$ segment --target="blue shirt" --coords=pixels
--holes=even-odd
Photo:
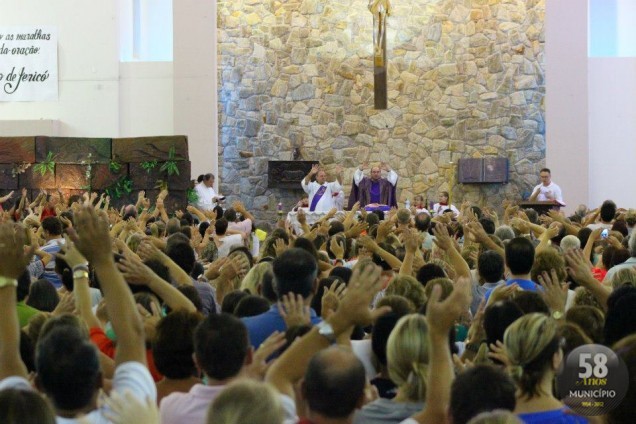
[[[251,345],[256,349],[261,345],[264,340],[276,331],[285,332],[287,327],[282,317],[279,313],[277,304],[273,304],[267,312],[256,316],[243,318],[242,320],[247,328]],[[310,314],[312,325],[319,324],[322,320],[312,308]]]
[[[509,286],[515,283],[523,290],[528,291],[538,291],[543,289],[531,280],[519,279],[511,279],[506,281],[506,286]],[[494,288],[490,288],[492,289],[487,290],[484,297],[487,302]]]
[[[583,424],[588,423],[587,419],[577,415],[566,413],[566,408],[540,412],[521,414],[516,414],[522,422],[526,424]]]

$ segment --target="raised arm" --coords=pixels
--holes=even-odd
[[[448,423],[448,410],[451,394],[451,385],[454,378],[454,372],[450,349],[448,341],[450,329],[470,305],[470,279],[459,279],[450,295],[444,302],[439,302],[441,295],[441,290],[439,286],[434,287],[427,306],[426,317],[429,328],[429,374],[427,383],[426,408],[421,412],[413,417],[419,424],[440,423]]]
[[[156,274],[135,255],[129,255],[119,262],[118,267],[123,274],[127,282],[131,284],[147,286],[150,290],[161,298],[167,306],[174,310],[184,310],[188,312],[196,312],[196,308],[192,302],[176,288]]]
[[[33,253],[33,248],[25,248],[25,234],[22,228],[12,223],[0,224],[0,309],[3,314],[0,324],[0,380],[12,376],[27,377],[27,370],[20,356],[20,331],[16,304],[17,294],[16,296],[17,279],[24,273]]]
[[[305,177],[302,182],[302,186],[305,191],[307,192],[307,187],[311,181],[312,178],[318,173],[319,169],[320,169],[319,164],[313,164],[311,169],[307,175]]]
[[[435,237],[436,237],[434,241],[436,245],[447,253],[450,265],[455,269],[458,278],[462,277],[467,278],[471,278],[470,268],[460,252],[456,249],[452,239],[450,237],[445,225],[436,225],[433,230]]]
[[[374,296],[381,289],[380,268],[372,264],[368,264],[360,269],[356,269],[352,275],[348,289],[337,310],[326,320],[333,330],[333,340],[348,331],[356,324],[365,326],[373,322],[377,318],[390,310],[386,307],[371,311],[368,306],[371,302]],[[318,328],[314,327],[311,331],[289,347],[278,360],[273,363],[266,375],[266,381],[273,385],[279,392],[294,399],[294,386],[304,375],[312,356],[320,350],[325,349],[331,345],[331,341],[320,333]]]
[[[106,303],[106,307],[114,330],[117,335],[117,350],[115,358],[116,365],[131,361],[139,362],[146,365],[145,335],[143,325],[137,310],[132,294],[123,277],[116,267],[111,249],[111,245],[107,221],[100,219],[93,207],[89,206],[81,209],[76,216],[76,223],[77,233],[72,233],[74,241],[80,251],[89,261],[93,266],[99,279]]]

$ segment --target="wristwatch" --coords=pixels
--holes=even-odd
[[[79,279],[84,278],[88,279],[89,277],[89,272],[85,269],[77,269],[73,271],[73,279]]]
[[[316,325],[318,329],[319,334],[327,339],[331,344],[335,344],[336,343],[336,339],[333,328],[332,327],[327,321],[323,321]]]
[[[552,313],[552,317],[556,320],[559,320],[565,315],[560,311],[557,310]]]
[[[18,283],[17,279],[1,276],[0,277],[0,288],[10,286],[14,286],[14,287],[18,285]]]

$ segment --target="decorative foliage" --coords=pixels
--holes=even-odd
[[[32,164],[27,162],[23,162],[20,164],[15,163],[11,171],[13,179],[14,178],[15,178],[19,175],[24,173],[31,165]]]
[[[35,164],[33,168],[34,172],[39,172],[44,177],[48,172],[54,175],[55,171],[56,162],[55,161],[57,155],[53,155],[53,153],[49,151],[46,158],[43,162]]]
[[[117,159],[111,159],[109,163],[109,171],[112,173],[116,173],[120,172],[121,168],[122,168],[122,164],[117,161]]]
[[[145,170],[146,170],[148,174],[155,168],[158,164],[157,160],[154,160],[150,161],[146,161],[141,163],[141,167]]]
[[[85,178],[87,183],[86,185],[81,188],[86,191],[91,192],[92,190],[92,180],[93,176],[92,171],[92,163],[93,165],[92,157],[92,153],[89,153],[88,156],[87,160],[83,160],[80,162],[82,165],[86,165]]]
[[[130,194],[133,190],[133,183],[131,179],[126,175],[121,177],[114,183],[110,186],[105,189],[105,193],[113,199],[119,199],[122,195],[126,194]]]
[[[195,204],[198,202],[199,198],[197,191],[193,188],[188,188],[186,192],[187,200],[189,204]]]
[[[161,172],[166,172],[168,176],[179,175],[179,171],[175,155],[175,148],[176,147],[172,146],[169,151],[168,156],[168,161],[164,162],[160,169]]]

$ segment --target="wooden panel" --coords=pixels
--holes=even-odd
[[[141,163],[137,163],[133,162],[129,164],[130,176],[133,182],[133,189],[138,190],[142,189],[146,190],[155,188],[158,180],[163,180],[167,179],[168,185],[171,190],[185,190],[190,187],[190,181],[191,165],[189,161],[178,161],[177,164],[179,171],[179,175],[168,176],[165,172],[160,171],[163,162],[158,162],[157,166],[149,171],[142,168]]]
[[[43,177],[39,172],[33,172],[33,165],[23,173],[19,175],[18,180],[18,185],[20,188],[24,187],[36,190],[41,188],[46,189],[56,189],[56,179],[55,175],[47,172]]]
[[[28,162],[30,163],[35,162],[35,137],[0,137],[0,163],[17,163]]]
[[[55,155],[55,162],[64,164],[80,163],[89,159],[89,154],[91,155],[90,160],[94,163],[108,163],[111,158],[111,138],[74,138],[37,136],[36,139],[36,161],[41,162],[45,160],[50,151]]]
[[[88,180],[86,177],[86,173],[87,167],[83,165],[71,164],[58,164],[56,167],[56,186],[65,189],[85,189],[88,185]]]
[[[128,164],[122,164],[120,171],[115,173],[110,170],[108,165],[102,164],[98,164],[93,166],[93,171],[92,186],[93,190],[102,190],[108,187],[116,182],[118,178],[124,175],[128,174]]]
[[[14,190],[18,189],[18,176],[13,177],[12,172],[14,165],[10,164],[0,164],[0,190]]]
[[[158,136],[156,137],[122,138],[112,140],[112,157],[121,162],[141,162],[154,160],[163,161],[167,159],[171,147],[175,147],[175,159],[188,160],[188,155],[187,136]]]

